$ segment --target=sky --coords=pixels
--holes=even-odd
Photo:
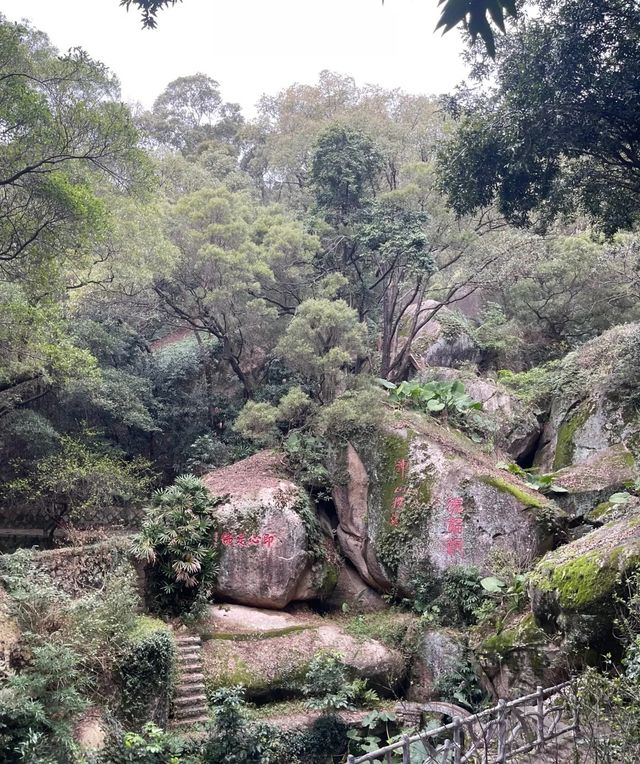
[[[11,20],[27,19],[47,34],[61,51],[78,45],[113,70],[121,80],[123,99],[150,107],[157,95],[176,77],[202,72],[220,82],[223,100],[240,103],[246,116],[255,114],[255,105],[263,93],[274,94],[295,82],[315,83],[319,72],[326,69],[353,76],[359,85],[372,83],[417,94],[437,94],[451,91],[465,76],[465,67],[460,58],[462,43],[457,29],[443,36],[434,30],[438,19],[437,0],[367,0],[187,0],[160,12],[156,30],[142,30],[138,11],[121,8],[118,0],[0,0],[0,11]]]

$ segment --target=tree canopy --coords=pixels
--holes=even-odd
[[[588,216],[608,234],[634,225],[640,210],[640,137],[637,127],[640,121],[640,7],[629,0],[595,0],[586,4],[575,0],[546,0],[539,4],[539,13],[523,18],[500,44],[495,64],[477,61],[476,74],[486,86],[483,92],[465,91],[452,99],[449,108],[457,123],[452,139],[442,148],[439,164],[442,183],[456,212],[462,216],[494,203],[509,222],[522,226],[536,221],[543,227],[562,213],[577,212]]]

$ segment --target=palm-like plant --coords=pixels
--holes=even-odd
[[[218,552],[213,543],[213,536],[216,529],[215,507],[222,502],[222,498],[212,496],[202,481],[194,475],[183,475],[178,477],[173,485],[155,492],[147,509],[141,532],[134,541],[132,550],[135,556],[146,561],[154,570],[155,587],[162,601],[161,605],[170,610],[179,611],[194,601],[203,588],[212,583],[216,573]]]

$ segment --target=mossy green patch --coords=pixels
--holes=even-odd
[[[593,412],[593,406],[590,404],[582,404],[573,415],[563,421],[558,429],[553,467],[555,471],[572,464],[575,450],[575,444],[574,440],[576,432],[585,424]]]
[[[563,609],[576,610],[595,604],[610,594],[615,589],[618,572],[611,558],[604,564],[598,551],[592,550],[582,555],[563,562],[553,560],[543,560],[532,573],[531,583],[542,591],[556,591],[558,595],[558,602]]]
[[[167,624],[161,620],[147,615],[142,615],[137,618],[134,626],[127,636],[128,640],[133,642],[143,640],[152,634],[159,632],[169,632],[170,630]]]
[[[533,495],[504,478],[487,475],[478,477],[480,481],[495,488],[497,490],[504,493],[508,493],[515,497],[520,503],[528,507],[540,509],[544,508],[548,505],[544,500]]]
[[[299,626],[292,626],[261,632],[247,632],[243,633],[229,632],[205,632],[200,634],[202,641],[217,640],[240,641],[250,641],[270,639],[279,637],[308,630],[315,627],[297,625]]]

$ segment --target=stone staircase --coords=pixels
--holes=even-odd
[[[176,691],[173,703],[173,727],[185,727],[204,722],[209,719],[201,655],[202,645],[200,636],[188,635],[176,635],[178,671],[178,677]]]

